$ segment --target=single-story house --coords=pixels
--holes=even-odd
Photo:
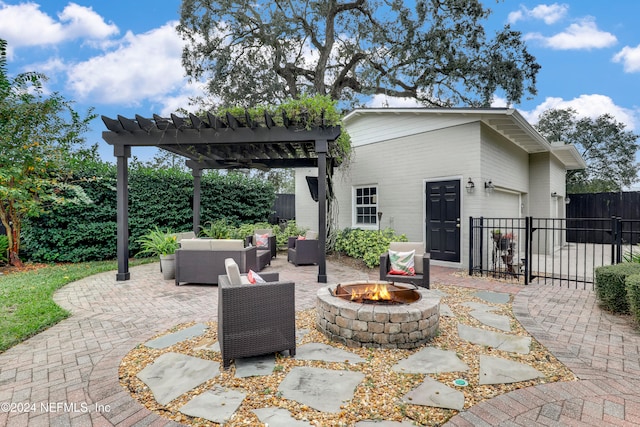
[[[423,241],[431,254],[432,264],[463,268],[468,258],[469,216],[521,218],[528,216],[547,218],[565,218],[566,170],[582,169],[587,166],[574,145],[551,144],[533,128],[517,110],[510,108],[451,108],[373,108],[353,110],[344,118],[343,127],[351,136],[353,151],[352,160],[336,169],[332,187],[337,201],[337,228],[384,229],[388,227],[405,234],[410,241]],[[296,169],[296,221],[299,226],[317,229],[319,208],[312,198],[307,183],[307,176],[317,176],[317,169]]]

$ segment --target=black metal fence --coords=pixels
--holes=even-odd
[[[513,278],[527,284],[534,280],[571,285],[584,288],[593,288],[595,268],[604,265],[610,265],[635,257],[640,258],[640,248],[634,245],[640,238],[640,220],[626,220],[619,218],[600,219],[596,218],[571,218],[567,219],[553,218],[476,218],[470,217],[469,259],[469,274],[480,274],[494,277]]]

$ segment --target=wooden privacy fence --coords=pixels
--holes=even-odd
[[[578,242],[580,238],[584,242],[606,244],[613,243],[611,234],[599,230],[598,223],[604,219],[609,220],[613,217],[622,218],[627,222],[625,232],[622,238],[625,243],[634,245],[640,243],[640,222],[635,224],[629,221],[640,220],[640,192],[607,192],[603,193],[581,193],[568,195],[570,201],[566,209],[566,218],[572,220],[567,236],[568,242]],[[592,230],[588,232],[584,231],[579,235],[572,230]]]

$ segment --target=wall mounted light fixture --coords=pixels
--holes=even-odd
[[[470,193],[474,192],[475,188],[475,185],[470,176],[465,187],[467,192]]]
[[[493,192],[494,188],[495,190],[495,185],[493,184],[491,178],[490,180],[485,182],[484,184],[485,190],[489,193]]]

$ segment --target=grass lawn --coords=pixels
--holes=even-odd
[[[50,265],[0,276],[0,353],[68,317],[70,313],[57,305],[52,298],[54,292],[66,284],[94,274],[117,269],[117,261],[105,261],[69,264]],[[156,261],[155,257],[138,260],[132,260],[130,265],[138,265]]]

